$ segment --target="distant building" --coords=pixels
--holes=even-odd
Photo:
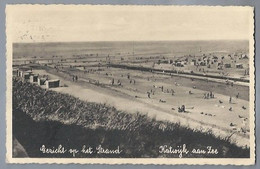
[[[223,65],[225,66],[223,67],[227,68],[231,68],[231,64],[229,63],[227,63]]]
[[[243,69],[243,64],[236,64],[236,68],[239,69]]]
[[[184,64],[181,62],[177,62],[176,61],[175,66],[180,67],[184,67]]]
[[[161,60],[160,63],[167,64],[168,64],[168,61],[166,60]]]

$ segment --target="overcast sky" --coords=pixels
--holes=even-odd
[[[60,5],[39,5],[35,6],[31,5],[21,5],[17,6],[7,6],[7,24],[12,36],[13,42],[47,42],[80,41],[139,41],[152,40],[156,41],[161,40],[216,40],[221,39],[225,40],[238,39],[250,39],[250,26],[252,23],[252,8],[248,8],[238,7],[234,8],[228,7],[199,7],[149,6],[82,6],[76,5],[72,6]]]

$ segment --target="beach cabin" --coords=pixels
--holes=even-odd
[[[30,82],[33,83],[37,83],[38,81],[38,75],[35,75],[31,74],[30,77]]]
[[[21,77],[24,77],[25,74],[32,74],[32,71],[30,70],[19,69],[18,75]]]
[[[190,65],[196,65],[197,62],[196,59],[192,59],[190,63]]]
[[[23,74],[26,72],[32,72],[32,68],[25,66],[21,67],[19,67],[18,70],[18,76],[23,77]]]
[[[20,70],[19,72],[19,76],[22,77],[23,80],[30,80],[30,76],[32,75],[32,71],[28,70],[29,71],[24,71]]]
[[[19,70],[17,68],[13,68],[13,76],[18,76],[19,74]]]
[[[39,85],[44,85],[47,79],[47,78],[42,77],[38,77],[37,80],[38,85],[41,86]]]
[[[31,75],[31,73],[29,72],[23,72],[22,76],[23,78],[23,80],[29,80]]]
[[[60,85],[60,80],[58,79],[54,79],[56,80],[47,80],[46,83],[46,88],[53,88],[61,86]]]
[[[243,64],[236,64],[236,68],[239,69],[243,69]]]
[[[19,70],[19,76],[22,77],[23,77],[24,71],[23,70]]]

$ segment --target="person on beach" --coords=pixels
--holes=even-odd
[[[149,99],[150,97],[150,92],[147,92],[148,96]]]
[[[113,77],[111,84],[114,85],[114,79]]]
[[[184,112],[185,112],[185,105],[180,106],[182,107],[178,107],[178,112],[181,112],[179,113]]]
[[[185,105],[182,105],[182,111],[185,112]]]
[[[174,96],[175,91],[172,89],[171,90],[172,96]]]
[[[237,99],[239,96],[239,92],[236,96]]]
[[[232,97],[230,95],[229,102],[230,103],[232,103]]]

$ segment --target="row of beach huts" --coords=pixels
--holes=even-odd
[[[49,79],[48,75],[44,75],[34,74],[32,70],[32,68],[23,67],[21,68],[14,68],[13,71],[13,76],[21,77],[23,81],[29,81],[27,82],[38,84],[40,86],[41,86],[45,85],[47,89],[48,88],[52,88],[59,87],[60,85],[60,80],[58,79]]]

